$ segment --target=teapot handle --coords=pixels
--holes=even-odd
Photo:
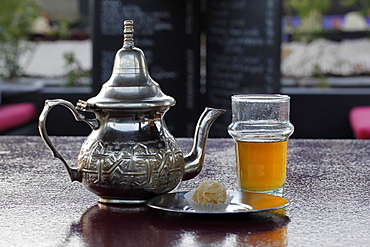
[[[44,141],[52,152],[54,157],[59,158],[63,162],[72,181],[81,181],[81,173],[78,168],[71,168],[64,159],[55,148],[50,140],[46,130],[46,119],[51,109],[55,106],[60,105],[65,107],[69,109],[72,113],[77,121],[81,121],[85,122],[93,129],[99,129],[99,121],[96,119],[86,119],[86,117],[79,112],[77,110],[71,103],[65,100],[61,99],[56,99],[54,100],[46,100],[44,106],[43,110],[39,117],[39,121],[38,126],[40,134]]]

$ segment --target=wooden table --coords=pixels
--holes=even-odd
[[[112,206],[97,203],[97,197],[88,191],[78,182],[71,183],[62,163],[51,156],[50,152],[39,136],[29,137],[0,136],[0,193],[1,197],[0,210],[0,246],[244,246],[368,246],[370,238],[370,141],[360,140],[306,140],[292,139],[289,144],[288,179],[285,196],[291,203],[286,209],[257,213],[212,216],[208,215],[194,215],[166,212],[143,206]],[[229,139],[210,139],[207,144],[207,151],[203,170],[197,178],[180,183],[176,191],[190,190],[198,186],[201,181],[211,179],[220,181],[229,189],[236,190],[235,168],[233,140]],[[53,137],[53,141],[69,163],[73,165],[84,137]],[[185,152],[190,149],[191,139],[178,139]]]

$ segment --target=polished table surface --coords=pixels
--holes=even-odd
[[[97,203],[97,197],[88,191],[78,182],[71,183],[63,165],[59,160],[53,157],[39,136],[29,137],[0,136],[0,220],[0,246],[369,246],[370,234],[370,141],[362,140],[308,140],[290,139],[289,146],[287,181],[285,197],[290,201],[290,205],[284,209],[257,213],[226,215],[197,215],[166,212],[144,206],[113,206]],[[200,182],[210,179],[221,181],[229,190],[236,190],[234,147],[232,139],[208,139],[204,168],[200,174],[192,180],[181,182],[175,191],[184,191],[196,188]],[[53,137],[52,140],[70,165],[74,164],[84,137]],[[190,149],[192,139],[178,139],[185,153]]]

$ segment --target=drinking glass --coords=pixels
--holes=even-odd
[[[237,176],[239,187],[242,191],[262,192],[276,195],[283,196],[284,192],[284,186],[286,179],[287,150],[288,146],[288,139],[294,131],[294,127],[290,122],[289,118],[290,104],[290,97],[286,95],[272,94],[247,94],[243,95],[235,95],[231,97],[232,103],[232,123],[228,126],[228,131],[235,141]]]

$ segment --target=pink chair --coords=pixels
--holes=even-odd
[[[357,140],[358,139],[370,139],[370,106],[358,106],[353,108],[352,108],[349,113],[349,119],[352,130]]]
[[[0,108],[0,133],[7,132],[25,125],[31,122],[36,119],[37,115],[37,113],[36,106],[32,103],[15,103],[17,104],[1,105]]]

